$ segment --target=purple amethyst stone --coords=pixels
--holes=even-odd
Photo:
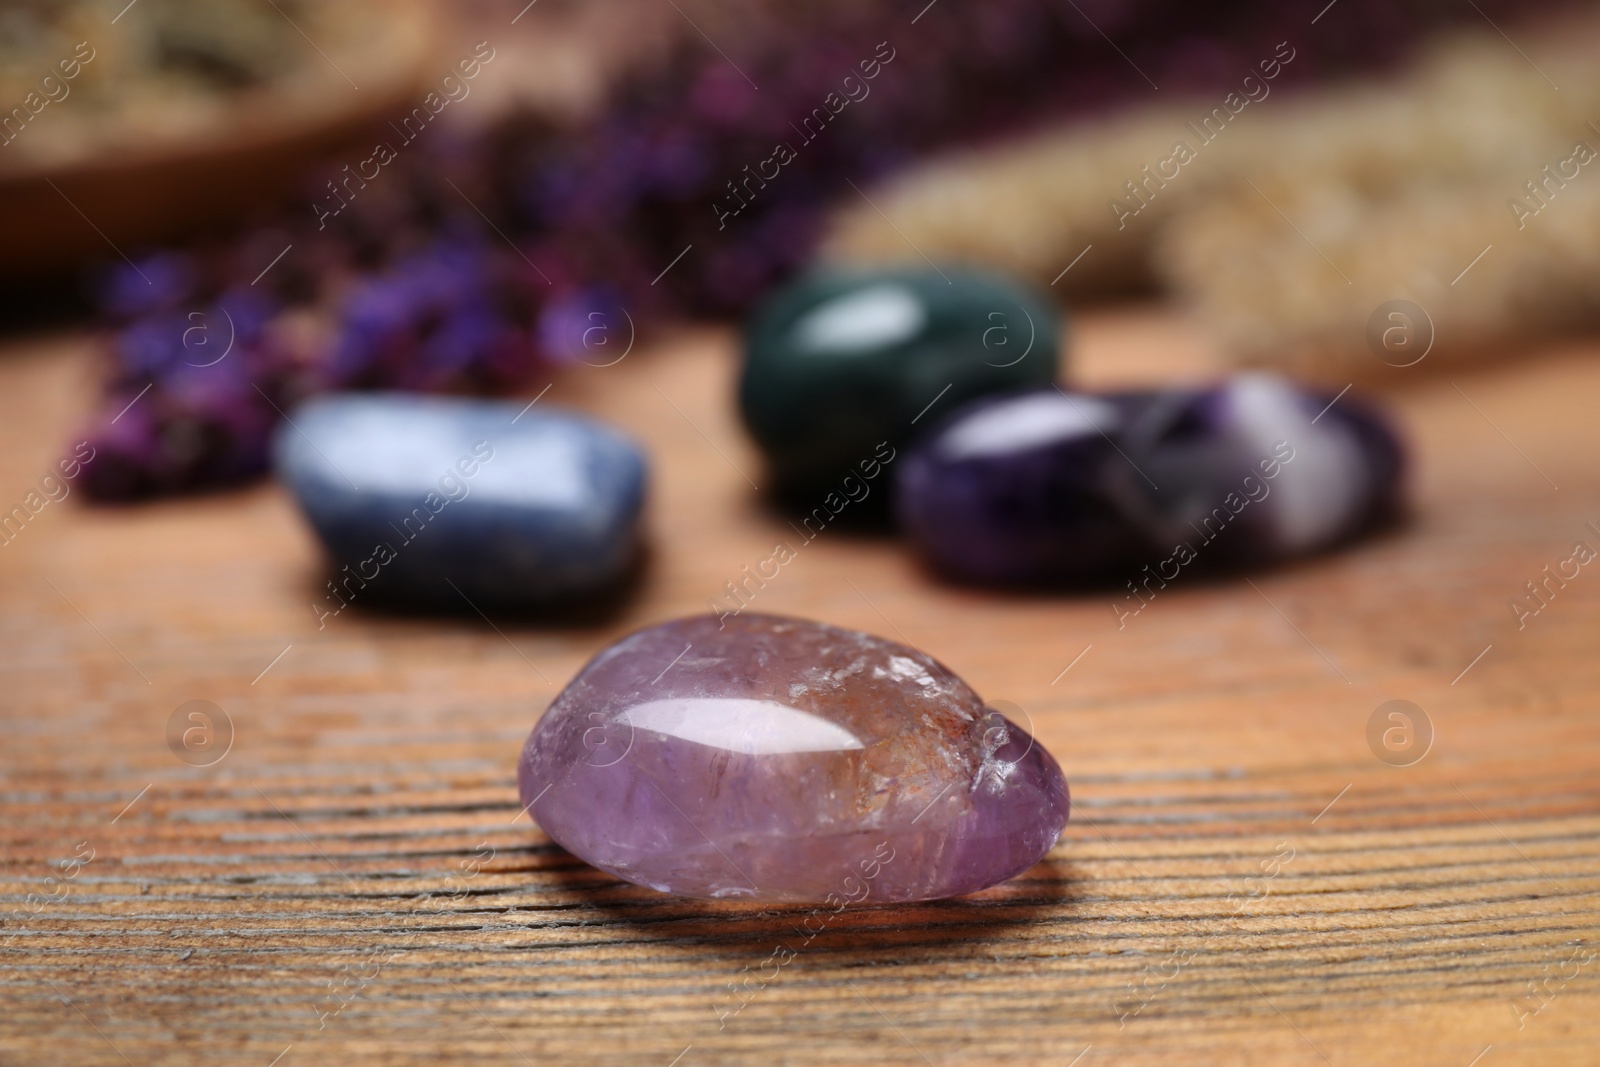
[[[521,799],[547,834],[581,859],[631,882],[680,896],[836,904],[937,899],[970,893],[1007,880],[1038,862],[1053,847],[1069,816],[1069,789],[1055,760],[1025,732],[994,711],[945,667],[921,652],[872,635],[796,619],[748,614],[683,618],[636,632],[600,652],[552,703],[526,744],[518,769]]]
[[[905,459],[895,484],[899,521],[924,555],[946,574],[986,584],[1020,584],[1042,580],[1072,582],[1096,579],[1115,566],[1132,562],[1146,545],[1144,535],[1132,516],[1143,511],[1135,470],[1117,450],[1116,438],[1125,423],[1121,407],[1100,398],[1066,394],[1052,388],[977,402],[964,408]]]
[[[1336,398],[1305,390],[1276,375],[1248,372],[1207,390],[1145,397],[1134,409],[1123,435],[1123,446],[1150,480],[1142,485],[1149,508],[1142,521],[1156,547],[1168,550],[1183,542],[1215,564],[1237,566],[1258,565],[1321,551],[1373,529],[1398,514],[1404,455],[1397,434],[1379,414],[1347,396]]]
[[[1217,568],[1259,565],[1319,551],[1369,531],[1394,517],[1400,509],[1404,451],[1386,419],[1352,399],[1317,395],[1270,374],[1242,374],[1212,388],[1090,396],[1052,388],[979,401],[960,410],[932,431],[904,460],[896,484],[896,508],[901,524],[923,555],[939,570],[958,579],[997,585],[1073,584],[1124,578],[1143,564],[1165,559]]]

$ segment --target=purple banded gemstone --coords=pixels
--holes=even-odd
[[[1322,550],[1371,530],[1399,513],[1404,462],[1400,441],[1384,417],[1355,400],[1315,394],[1274,375],[1240,374],[1212,388],[1090,396],[1047,389],[979,401],[960,410],[934,429],[901,463],[895,505],[902,525],[924,556],[950,576],[990,584],[1076,583],[1125,577],[1141,564],[1166,558],[1213,567],[1258,565]]]
[[[1041,581],[1079,582],[1098,578],[1141,557],[1148,544],[1133,516],[1144,510],[1136,470],[1118,450],[1116,439],[1123,427],[1123,407],[1100,398],[1062,393],[1053,388],[976,402],[960,410],[903,460],[895,485],[898,519],[922,553],[939,569],[957,578],[988,584],[1019,584]]]
[[[1053,847],[1069,816],[1069,789],[1055,760],[1027,733],[1000,715],[936,660],[909,647],[868,634],[792,618],[746,614],[679,619],[636,632],[600,652],[557,697],[529,737],[518,768],[521,798],[543,830],[577,857],[631,882],[682,896],[796,902],[897,902],[952,897],[995,885],[1033,866]]]
[[[1134,411],[1123,434],[1123,446],[1148,478],[1141,490],[1150,507],[1141,520],[1156,547],[1171,550],[1176,543],[1188,544],[1215,564],[1246,565],[1265,563],[1320,551],[1372,529],[1399,512],[1403,455],[1398,436],[1381,415],[1347,395],[1336,399],[1301,388],[1276,375],[1247,372],[1203,391],[1128,398]]]

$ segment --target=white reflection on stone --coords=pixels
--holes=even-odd
[[[631,708],[626,714],[633,727],[708,746],[749,755],[856,750],[864,748],[862,742],[846,729],[824,718],[774,701],[743,698],[674,698],[647,702]]]

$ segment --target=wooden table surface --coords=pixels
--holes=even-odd
[[[1507,602],[1583,542],[1600,549],[1600,353],[1579,343],[1520,353],[1493,367],[1436,375],[1397,371],[1391,398],[1416,446],[1415,519],[1401,532],[1342,554],[1226,583],[1176,582],[1119,630],[1113,594],[1009,598],[937,585],[895,543],[827,530],[759,594],[757,606],[900,637],[942,659],[989,699],[1013,701],[1067,771],[1075,801],[1072,823],[1048,860],[1010,883],[966,899],[844,912],[781,968],[768,962],[776,945],[797,943],[798,911],[676,900],[615,881],[552,846],[519,810],[513,771],[519,747],[548,700],[593,652],[628,629],[697,610],[791,531],[754,499],[762,471],[730,408],[734,337],[709,328],[670,336],[605,369],[575,367],[540,401],[591,410],[627,426],[654,455],[653,558],[637,594],[612,616],[568,626],[384,616],[351,609],[317,629],[318,553],[306,527],[277,487],[122,510],[50,502],[0,553],[0,839],[0,1063],[304,1063],[879,1064],[1556,1064],[1600,1061],[1600,656],[1600,569],[1585,566],[1520,627]],[[94,386],[88,341],[77,335],[9,342],[0,361],[0,506],[10,508],[65,451]],[[1206,374],[1209,352],[1175,312],[1137,308],[1087,316],[1077,336],[1078,381],[1101,383]],[[1395,698],[1415,703],[1435,733],[1421,761],[1393,767],[1369,743],[1369,718]],[[188,700],[213,701],[225,756],[191,767],[168,749],[168,719]]]

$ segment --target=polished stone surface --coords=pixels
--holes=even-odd
[[[1138,484],[1152,508],[1144,520],[1158,548],[1185,541],[1221,564],[1256,565],[1318,552],[1360,535],[1393,517],[1400,509],[1405,456],[1397,431],[1383,415],[1349,392],[1340,398],[1310,391],[1274,374],[1247,372],[1200,391],[1138,397],[1121,442],[1145,475]]]
[[[904,460],[896,486],[898,521],[918,551],[945,574],[985,584],[1018,585],[1044,580],[1055,582],[1091,581],[1133,563],[1147,546],[1146,533],[1133,517],[1143,511],[1137,472],[1115,445],[1124,421],[1123,407],[1094,397],[1062,394],[1053,388],[978,402],[961,411]]]
[[[546,406],[397,394],[336,394],[317,398],[291,413],[276,437],[277,468],[326,548],[333,575],[316,607],[321,625],[352,603],[369,602],[452,608],[533,608],[607,592],[623,579],[637,556],[647,468],[640,450],[620,433],[592,419]]]
[[[937,419],[975,397],[1053,382],[1057,372],[1061,330],[1057,310],[1030,290],[981,271],[946,267],[827,271],[804,277],[777,292],[756,310],[747,328],[740,405],[747,426],[765,453],[779,490],[799,499],[826,491],[883,443],[896,448]]]
[[[1144,566],[1254,567],[1323,550],[1372,530],[1400,512],[1404,456],[1397,433],[1384,417],[1352,397],[1319,396],[1272,374],[1241,374],[1211,388],[1091,396],[1052,387],[974,402],[943,421],[903,460],[896,484],[896,510],[901,526],[924,557],[949,576],[984,584],[1029,585],[1134,581]]]
[[[1006,880],[1038,862],[1056,842],[1070,810],[1067,785],[1054,759],[1024,731],[993,710],[945,667],[921,652],[879,637],[798,619],[745,614],[685,618],[636,632],[600,652],[553,702],[527,741],[519,766],[520,797],[546,833],[585,861],[631,882],[683,896],[797,902],[891,902],[941,898],[969,893]]]

